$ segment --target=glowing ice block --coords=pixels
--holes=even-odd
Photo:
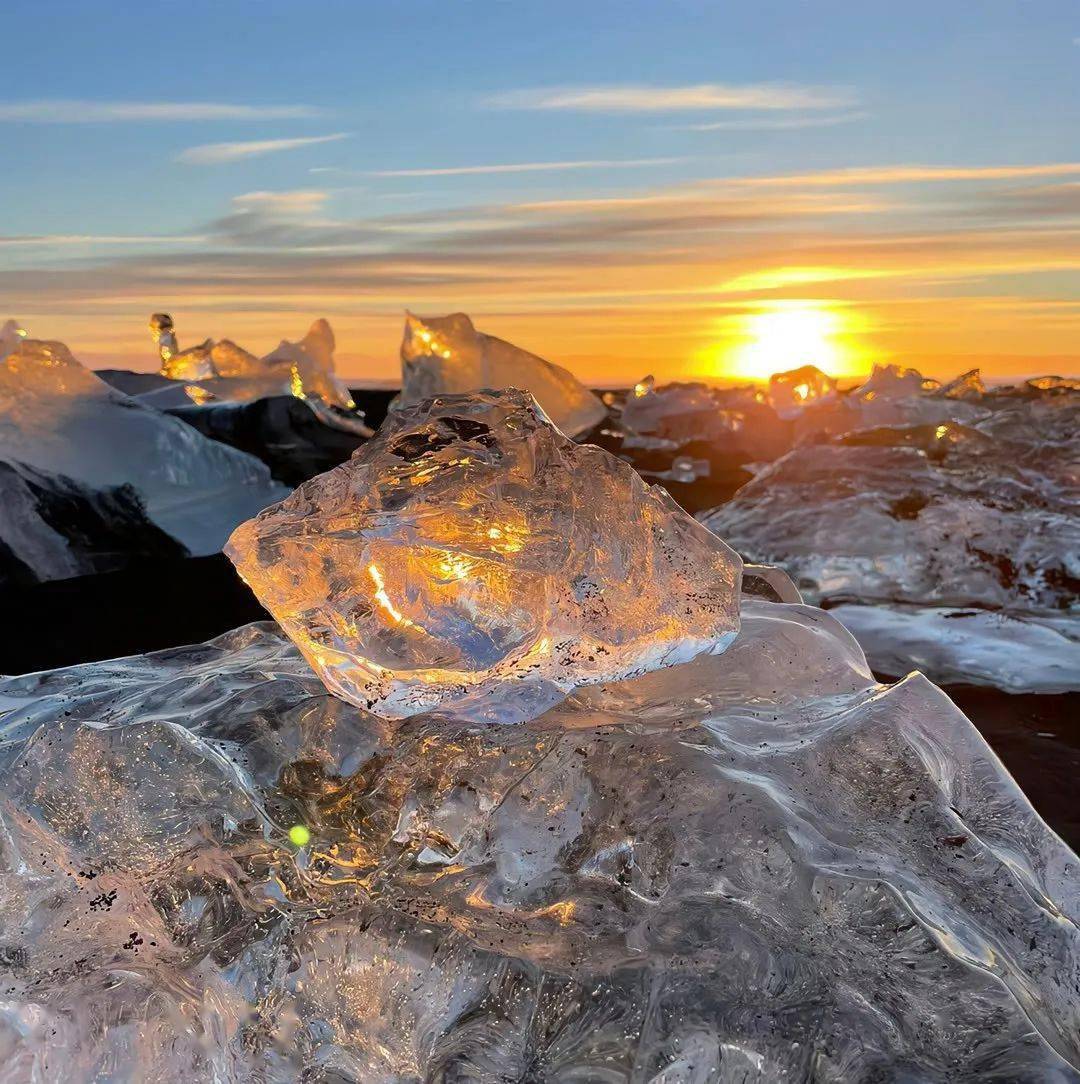
[[[397,411],[350,462],[301,486],[292,496],[235,530],[225,552],[334,692],[387,718],[437,709],[481,721],[516,722],[540,713],[575,687],[620,679],[723,650],[738,629],[737,604],[741,564],[730,549],[624,463],[596,447],[576,445],[553,427],[528,394],[512,391],[441,397]]]

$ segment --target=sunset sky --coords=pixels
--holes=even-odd
[[[30,3],[4,4],[5,76],[0,98],[0,320],[14,315],[37,337],[63,339],[88,365],[155,368],[146,320],[155,309],[173,313],[182,344],[225,335],[260,353],[325,315],[338,334],[339,368],[354,379],[394,377],[404,309],[430,316],[463,309],[482,328],[568,366],[589,382],[629,382],[652,370],[659,378],[756,376],[810,362],[851,377],[878,360],[901,361],[942,377],[979,364],[988,376],[1080,371],[1080,5],[1075,0],[725,3],[400,0],[396,3]]]

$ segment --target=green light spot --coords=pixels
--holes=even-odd
[[[304,847],[310,842],[311,836],[310,830],[304,825],[298,824],[290,828],[288,834],[290,841],[297,847]]]

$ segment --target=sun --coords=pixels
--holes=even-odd
[[[765,382],[773,374],[812,364],[831,376],[853,375],[861,370],[861,359],[849,339],[855,323],[851,315],[841,308],[822,301],[782,301],[734,318],[735,345],[715,348],[711,351],[713,364],[724,377]]]

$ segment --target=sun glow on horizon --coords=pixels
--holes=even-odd
[[[711,347],[707,352],[708,363],[714,372],[727,378],[766,382],[771,375],[812,364],[832,377],[848,377],[862,374],[868,368],[861,350],[853,338],[864,322],[845,308],[828,301],[799,300],[773,302],[756,310],[733,318],[732,341]]]

